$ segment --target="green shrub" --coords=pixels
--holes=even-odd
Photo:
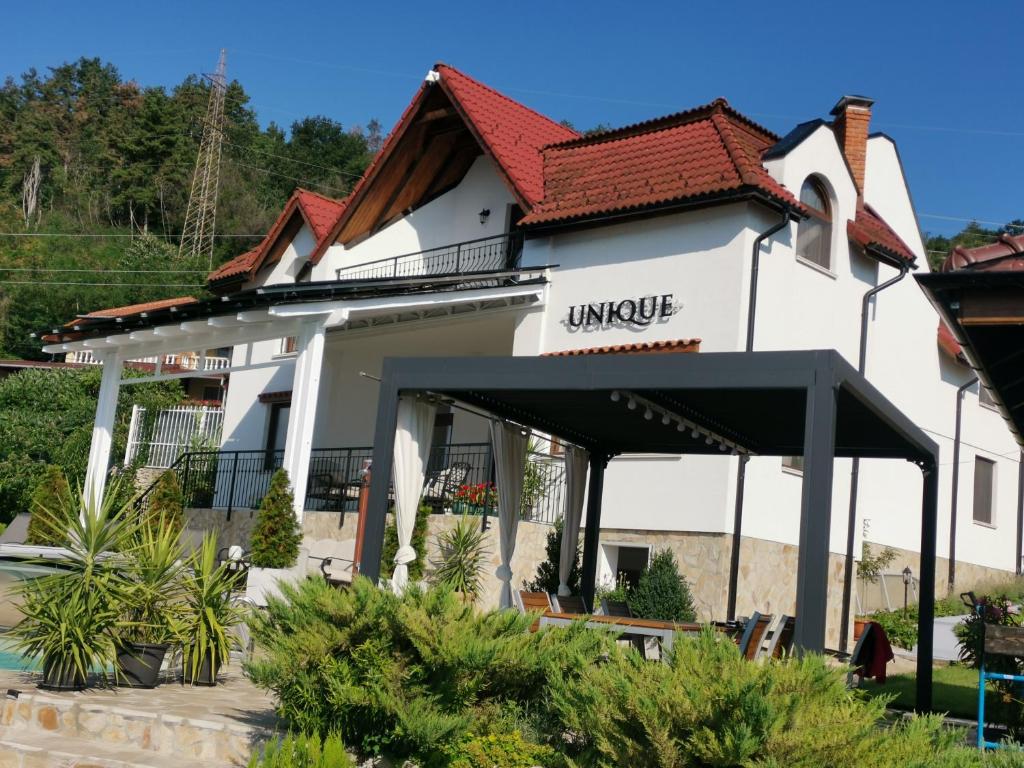
[[[478,732],[477,724],[494,720],[495,707],[517,706],[542,721],[551,692],[549,684],[557,670],[559,680],[570,680],[615,648],[611,635],[576,626],[529,633],[533,617],[510,611],[479,612],[442,587],[424,591],[412,587],[400,598],[359,577],[348,590],[334,590],[318,579],[309,579],[296,586],[282,585],[283,599],[269,598],[267,609],[254,618],[250,628],[259,650],[245,670],[255,684],[274,693],[280,714],[303,732],[326,733],[337,730],[345,742],[367,755],[385,754],[394,759],[414,758],[422,767],[446,765],[451,748]]]
[[[252,755],[248,764],[249,768],[352,768],[354,764],[345,749],[341,738],[335,734],[330,734],[322,740],[317,733],[295,735],[289,734],[279,742],[273,739],[268,742],[261,753],[257,752]]]
[[[549,593],[557,593],[559,586],[559,569],[562,537],[564,528],[563,520],[559,518],[552,529],[548,532],[546,543],[546,559],[539,564],[535,577],[531,582],[524,582],[524,588],[530,591],[543,591]],[[581,546],[577,544],[576,557],[570,572],[567,584],[571,594],[579,594],[581,578]]]
[[[985,758],[974,749],[963,746],[964,732],[944,727],[940,716],[910,718],[882,727],[887,699],[866,700],[861,692],[847,689],[844,671],[831,668],[823,658],[812,655],[755,665],[742,658],[737,647],[707,629],[698,639],[677,641],[667,663],[649,663],[632,651],[616,647],[603,664],[586,666],[582,673],[564,677],[556,670],[549,686],[551,709],[544,723],[549,741],[576,766],[651,766],[657,768],[692,766],[869,766],[882,768],[980,766]]]
[[[421,505],[418,510],[411,540],[411,545],[417,554],[416,560],[407,564],[409,581],[413,582],[422,580],[425,572],[427,535],[429,516],[433,513],[430,505]],[[386,527],[381,562],[381,575],[386,578],[390,578],[394,570],[394,558],[399,548],[398,544],[397,531],[392,511],[392,515]]]
[[[683,576],[679,572],[678,566],[674,553],[667,548],[656,553],[648,566],[641,575],[636,587],[628,592],[627,601],[632,613],[639,617],[669,621],[692,621],[696,617],[689,588]]]
[[[917,644],[918,636],[918,620],[919,612],[917,606],[908,606],[907,610],[900,609],[889,611],[878,611],[867,617],[870,621],[875,621],[882,626],[891,644],[906,649],[911,649]]]
[[[295,517],[293,496],[287,472],[280,468],[274,473],[267,493],[261,503],[255,526],[251,534],[250,547],[251,564],[256,567],[267,568],[290,568],[297,562],[302,535],[301,528]]]
[[[453,528],[438,535],[437,542],[441,555],[433,574],[434,583],[448,588],[460,594],[469,602],[474,602],[479,593],[482,574],[488,552],[484,545],[484,534],[477,519],[463,515]]]
[[[516,731],[508,733],[491,733],[484,735],[470,737],[461,742],[449,752],[450,768],[530,768],[552,765],[555,753],[550,747],[525,741],[521,733]]]
[[[75,499],[62,469],[54,465],[48,465],[45,470],[31,497],[31,514],[25,543],[46,546],[59,546],[66,541],[68,527],[68,515],[73,513]]]
[[[184,527],[185,522],[183,509],[184,497],[176,472],[168,470],[162,473],[157,480],[153,489],[149,495],[149,502],[147,514],[147,522],[151,525],[160,524],[180,532]]]

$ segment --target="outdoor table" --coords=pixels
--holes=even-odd
[[[547,612],[540,617],[539,626],[567,626],[578,621],[584,621],[589,628],[618,630],[629,636],[655,637],[660,639],[663,648],[668,649],[672,648],[676,632],[695,635],[701,631],[701,625],[693,622],[674,622],[628,617],[596,615],[586,616],[568,613]]]

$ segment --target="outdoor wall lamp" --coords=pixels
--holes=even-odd
[[[481,225],[486,224],[491,212],[489,208],[483,208],[479,213],[479,220]]]
[[[902,572],[904,587],[904,611],[907,611],[908,601],[908,590],[913,580],[913,575],[909,566],[906,566]]]

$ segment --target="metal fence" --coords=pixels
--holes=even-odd
[[[335,271],[338,280],[375,279],[450,274],[472,273],[513,268],[518,262],[522,252],[523,242],[521,233],[507,233],[502,235],[472,240],[340,268]]]
[[[213,406],[181,406],[150,412],[146,408],[135,405],[132,412],[124,464],[128,466],[137,462],[144,466],[164,469],[175,463],[182,454],[190,449],[219,445],[223,423],[223,408]]]
[[[234,510],[257,508],[268,491],[272,475],[283,463],[283,450],[242,450],[238,451],[193,451],[182,454],[170,467],[178,476],[186,507],[224,509],[229,519]],[[436,513],[473,514],[487,517],[495,515],[494,470],[493,454],[489,443],[451,443],[431,448],[426,471],[423,499]],[[304,509],[314,511],[353,511],[357,508],[362,472],[372,460],[372,447],[312,449]],[[535,452],[530,454],[524,481],[522,519],[552,525],[562,516],[565,490],[565,470],[563,457]],[[148,489],[136,503],[141,510],[147,508],[149,493]]]

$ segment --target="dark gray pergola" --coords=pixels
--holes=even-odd
[[[399,395],[427,393],[450,398],[491,414],[581,446],[591,453],[583,562],[583,592],[593,597],[600,526],[604,469],[610,458],[623,453],[721,454],[718,445],[629,410],[620,399],[630,393],[703,427],[756,455],[803,455],[804,465],[796,597],[795,644],[804,651],[824,651],[832,486],[834,457],[892,458],[916,463],[923,472],[917,702],[921,710],[931,709],[932,649],[937,504],[937,445],[835,351],[824,351],[526,357],[396,358],[384,360],[376,426],[371,488],[360,572],[374,580],[379,577],[393,455]],[[611,399],[619,391],[620,403]]]

